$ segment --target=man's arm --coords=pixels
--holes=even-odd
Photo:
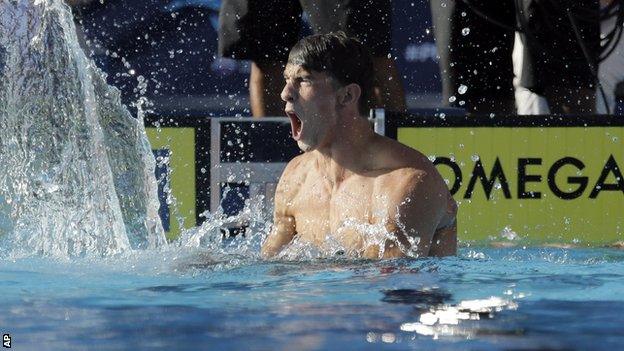
[[[294,184],[290,184],[294,166],[297,162],[291,161],[284,171],[277,186],[274,201],[274,221],[272,229],[270,233],[262,245],[261,254],[264,258],[269,258],[274,256],[280,252],[283,247],[291,242],[296,233],[296,226],[295,219],[289,211],[288,204],[292,200],[294,188]]]
[[[396,236],[396,240],[386,240],[383,258],[404,257],[406,248],[418,257],[427,257],[430,253],[431,244],[436,230],[441,219],[444,215],[445,204],[447,200],[446,188],[439,184],[424,171],[411,170],[408,174],[398,173],[394,179],[396,190],[389,201],[390,207],[389,212],[391,216],[388,229]],[[371,258],[379,258],[377,250],[367,250],[363,256]]]
[[[261,249],[261,254],[263,258],[271,258],[280,252],[283,247],[291,242],[295,234],[295,222],[293,217],[275,214],[273,227],[270,234],[264,242]]]
[[[396,233],[399,240],[410,242],[410,251],[417,257],[425,257],[429,256],[433,238],[439,224],[445,213],[448,191],[444,183],[440,184],[433,179],[434,176],[422,171],[416,171],[409,179],[406,186],[404,195],[397,207],[396,221],[398,221]]]

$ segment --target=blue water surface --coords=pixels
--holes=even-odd
[[[321,260],[298,262],[269,262],[232,255],[215,259],[205,251],[182,256],[158,252],[137,252],[116,258],[57,260],[42,258],[0,259],[0,334],[10,334],[14,350],[134,350],[141,349],[210,350],[376,350],[467,349],[484,350],[507,349],[542,349],[615,350],[624,345],[624,252],[610,249],[506,248],[463,248],[457,258],[379,261]],[[471,318],[423,323],[431,316],[455,308],[470,314]],[[461,308],[464,304],[492,299],[501,302],[484,310]]]

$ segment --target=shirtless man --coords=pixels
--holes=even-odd
[[[285,111],[291,121],[292,135],[304,153],[290,161],[282,175],[275,194],[274,227],[262,246],[262,255],[267,258],[275,256],[294,240],[317,247],[324,253],[331,248],[329,243],[338,243],[346,255],[353,257],[376,258],[442,256],[456,254],[456,215],[457,207],[440,175],[428,158],[419,152],[391,139],[375,134],[366,117],[372,94],[372,64],[370,55],[358,41],[339,32],[304,38],[292,48],[284,74],[286,82],[280,97],[286,102]]]

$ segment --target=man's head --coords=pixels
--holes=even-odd
[[[343,33],[332,33],[321,35],[314,35],[301,40],[292,49],[284,74],[286,82],[281,95],[286,104],[285,109],[287,114],[291,119],[293,137],[298,143],[300,148],[305,151],[330,146],[335,138],[338,127],[343,126],[347,118],[358,118],[367,114],[372,88],[372,59],[366,48],[356,40],[348,37]]]
[[[300,66],[306,70],[325,73],[334,79],[341,88],[350,84],[357,84],[361,90],[358,105],[360,114],[367,117],[373,97],[373,61],[369,49],[356,39],[349,37],[343,32],[334,32],[336,33],[321,34],[309,36],[302,39],[291,49],[288,60],[288,65]]]

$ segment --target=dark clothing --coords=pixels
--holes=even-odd
[[[391,45],[391,0],[223,0],[219,18],[219,55],[239,59],[247,59],[259,62],[265,61],[282,62],[286,61],[289,51],[299,38],[303,11],[308,15],[314,33],[327,33],[341,30],[359,39],[370,48],[375,56],[385,56],[389,54]]]
[[[599,8],[598,0],[586,0],[581,2],[558,0],[523,0],[521,9],[517,11],[518,21],[524,30],[521,34],[524,42],[524,57],[523,78],[520,85],[540,95],[546,94],[545,90],[552,87],[595,89],[595,77],[592,73],[575,34],[573,26],[567,14],[568,9],[574,17],[576,26],[590,55],[591,62],[597,70],[600,50],[600,25],[598,21],[581,20],[582,16],[590,11],[598,12]]]
[[[448,106],[465,108],[469,111],[486,105],[490,110],[512,112],[514,99],[512,54],[514,38],[514,31],[505,29],[484,19],[472,10],[473,6],[495,16],[496,20],[514,26],[515,17],[513,0],[474,0],[469,2],[470,6],[462,0],[449,0],[441,1],[432,0],[431,4],[433,27],[438,51],[443,89],[443,100]],[[464,85],[467,90],[460,89]]]
[[[452,0],[432,1],[431,5],[433,21],[443,85],[444,103],[450,106],[465,108],[469,111],[488,111],[506,113],[513,113],[513,103],[514,99],[512,54],[515,28],[520,28],[524,43],[523,78],[519,85],[539,94],[555,91],[571,91],[594,87],[595,79],[583,54],[567,14],[568,8],[575,17],[584,42],[592,56],[590,60],[596,64],[599,53],[599,22],[580,19],[590,11],[598,11],[598,0],[577,2],[564,0]]]

